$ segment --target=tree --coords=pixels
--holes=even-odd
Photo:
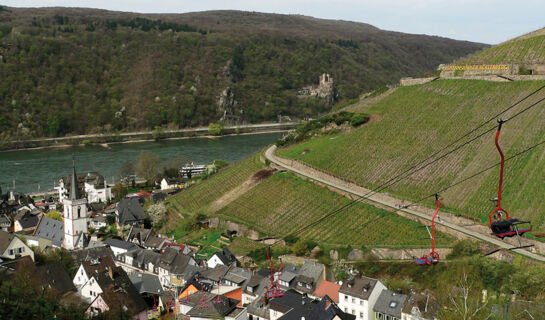
[[[156,126],[154,130],[152,132],[152,138],[156,141],[163,139],[165,137],[164,133],[164,129],[162,127],[158,126]]]
[[[217,123],[210,123],[208,129],[208,131],[210,135],[217,136],[221,135],[222,128],[221,124]]]
[[[308,252],[308,246],[307,242],[303,239],[299,239],[292,247],[292,251],[298,256],[303,256],[307,254]]]
[[[151,152],[141,152],[138,158],[138,162],[136,167],[136,171],[139,176],[145,179],[148,184],[156,177],[159,172],[159,165],[160,161],[159,157],[155,154]]]
[[[154,204],[150,205],[147,211],[150,217],[153,226],[156,227],[161,225],[161,224],[164,220],[166,216],[166,211],[167,213],[166,207],[161,203],[156,203],[158,204]]]
[[[119,170],[119,175],[121,179],[129,177],[135,174],[135,167],[133,163],[129,162],[124,162],[121,166]]]
[[[46,213],[45,216],[52,219],[60,221],[63,221],[63,217],[61,213],[59,211],[53,210]]]
[[[119,201],[121,199],[127,195],[128,193],[128,188],[124,186],[120,181],[113,186],[112,191],[114,195],[115,200]]]

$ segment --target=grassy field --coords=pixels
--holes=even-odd
[[[205,212],[207,206],[227,192],[241,184],[256,172],[265,166],[259,160],[259,155],[253,155],[230,166],[222,169],[204,182],[193,186],[181,192],[167,201],[169,209],[185,214],[192,213],[196,213],[200,211]]]
[[[334,136],[316,137],[304,143],[278,151],[281,156],[297,159],[369,187],[376,187],[420,161],[544,84],[544,81],[500,83],[481,81],[455,80],[440,80],[419,86],[401,87],[366,110],[371,114],[378,114],[377,120],[349,133]],[[391,194],[411,200],[419,199],[470,175],[499,161],[499,156],[494,145],[494,131],[449,156],[387,189]],[[541,200],[545,190],[545,148],[538,148],[527,154],[506,163],[503,205],[513,216],[533,220],[535,229],[542,229],[544,222],[545,202]],[[499,170],[496,168],[442,194],[442,201],[447,210],[460,213],[468,213],[484,221],[493,207],[489,199],[495,197]],[[504,125],[500,142],[507,157],[545,138],[545,110],[542,103]],[[545,97],[545,90],[509,112],[503,118],[509,117],[539,99]],[[492,122],[482,130],[494,127],[496,122]]]
[[[456,64],[490,64],[513,63],[541,63],[545,62],[545,35],[541,34],[528,37],[524,37],[489,48],[456,62]]]
[[[262,233],[273,236],[285,236],[293,233],[301,227],[341,207],[351,201],[330,191],[300,179],[289,173],[276,173],[252,189],[224,208],[217,212],[219,216],[237,221],[244,222]],[[302,238],[314,240],[321,243],[333,245],[359,245],[385,247],[424,247],[429,245],[429,240],[424,239],[427,232],[417,223],[369,205],[359,203],[329,218],[297,235]],[[451,238],[447,237],[440,240],[439,245],[445,245],[451,243]]]

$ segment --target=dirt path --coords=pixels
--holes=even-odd
[[[523,249],[517,249],[511,250],[514,246],[518,246],[518,239],[508,238],[502,241],[495,237],[489,235],[490,231],[487,227],[470,220],[454,216],[444,212],[440,212],[438,221],[436,221],[439,230],[453,235],[458,238],[465,238],[469,237],[490,243],[504,249],[513,251],[532,259],[545,262],[545,257]],[[312,168],[300,162],[294,160],[282,158],[275,155],[276,146],[273,146],[265,151],[265,157],[277,165],[298,174],[354,195],[361,197],[368,194],[370,190],[351,182]],[[375,193],[366,198],[369,200],[396,209],[396,213],[407,218],[414,219],[418,219],[431,221],[434,210],[429,208],[416,205],[406,209],[401,209],[407,204],[405,200],[396,199],[386,194],[380,193]],[[521,237],[522,245],[535,245],[531,249],[536,252],[541,254],[545,254],[545,244],[537,241]]]
[[[218,211],[229,204],[237,199],[242,195],[257,185],[262,181],[267,178],[273,174],[275,170],[270,168],[260,170],[253,175],[246,181],[242,184],[230,191],[225,194],[211,204],[208,210],[213,213]]]

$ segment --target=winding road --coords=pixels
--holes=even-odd
[[[356,184],[342,180],[338,178],[304,165],[290,159],[285,159],[275,155],[276,146],[272,146],[265,151],[265,157],[270,161],[278,166],[298,174],[345,192],[361,197],[367,194],[371,191]],[[545,257],[528,251],[523,249],[513,249],[513,244],[508,243],[488,235],[451,222],[444,221],[448,219],[441,219],[435,223],[472,237],[479,240],[487,242],[507,250],[513,251],[519,254],[538,261],[545,262]],[[366,198],[366,199],[395,209],[420,218],[431,221],[432,215],[424,212],[430,210],[419,206],[420,211],[408,208],[402,208],[404,201],[392,197],[386,194],[376,193]],[[440,212],[441,215],[447,216],[450,214]]]

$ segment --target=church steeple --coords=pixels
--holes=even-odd
[[[74,157],[72,157],[73,163],[73,167],[71,179],[70,200],[73,200],[80,199],[79,189],[78,187],[77,180],[77,176],[75,166],[75,161]]]

